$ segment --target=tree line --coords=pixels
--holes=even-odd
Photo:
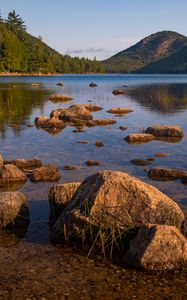
[[[44,73],[42,74],[51,73],[100,73],[104,72],[103,67],[96,59],[92,60],[85,58],[72,57],[68,55],[62,55],[47,45],[43,42],[41,36],[37,37],[34,37],[28,33],[24,20],[14,11],[9,12],[7,19],[3,19],[0,14],[0,72],[7,72],[30,73]]]

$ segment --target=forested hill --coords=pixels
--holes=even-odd
[[[67,55],[62,55],[53,49],[48,46],[43,42],[41,37],[36,38],[29,34],[26,29],[25,23],[15,11],[9,13],[7,20],[5,20],[0,17],[0,72],[36,73],[91,73],[89,72],[98,73],[103,72],[103,67],[99,62],[95,60],[91,60],[83,58],[73,58]]]
[[[187,37],[172,31],[162,31],[151,35],[145,38],[133,46],[129,48],[118,53],[107,60],[103,61],[103,65],[107,72],[132,73],[168,73],[171,68],[172,73],[177,72],[184,72],[186,69],[186,62],[187,52],[186,54]],[[172,63],[172,68],[169,67],[168,63]],[[176,53],[181,53],[182,57],[179,55]]]

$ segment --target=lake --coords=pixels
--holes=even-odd
[[[43,160],[43,164],[54,164],[60,169],[62,182],[82,181],[85,177],[94,173],[99,170],[107,169],[123,171],[155,186],[178,203],[187,217],[187,187],[178,180],[166,182],[150,180],[147,174],[150,167],[168,167],[187,170],[187,75],[66,75],[53,77],[0,77],[0,151],[5,159],[28,158],[37,157]],[[29,202],[31,210],[31,220],[28,230],[21,239],[9,234],[0,233],[0,260],[1,266],[0,279],[0,299],[120,299],[121,295],[130,299],[186,299],[187,295],[187,284],[186,280],[187,270],[154,273],[128,270],[123,270],[115,266],[111,266],[99,257],[95,261],[87,259],[81,251],[60,246],[53,247],[49,241],[48,217],[49,211],[47,196],[48,190],[53,184],[49,183],[39,183],[35,184],[28,182],[19,188],[26,196]],[[61,131],[54,134],[35,127],[28,127],[39,116],[49,116],[53,109],[66,107],[77,103],[92,103],[103,107],[103,110],[94,113],[94,118],[113,118],[117,121],[115,125],[87,128],[79,132],[74,132],[75,128],[68,126]],[[165,141],[153,141],[147,144],[133,145],[127,143],[123,140],[128,134],[142,132],[147,126],[156,124],[176,124],[182,126],[185,136],[178,144]],[[74,100],[66,103],[54,103],[49,100],[50,94],[62,93],[73,96]],[[107,109],[121,107],[130,108],[134,112],[121,116],[108,114]],[[149,166],[138,166],[131,163],[132,159],[147,159],[154,158]],[[100,166],[88,167],[85,162],[92,159],[100,161]],[[111,93],[115,89],[124,89],[128,92],[124,95],[115,96]],[[80,167],[76,170],[64,170],[64,165],[75,165]],[[104,143],[104,147],[95,147],[96,140]],[[165,157],[155,157],[157,153],[169,154]],[[95,82],[98,86],[94,88],[89,87],[90,82]],[[64,82],[64,88],[56,85],[60,81]],[[125,131],[120,131],[119,126],[128,127]],[[38,87],[31,86],[32,83],[42,83]],[[81,141],[87,141],[87,144],[77,144]]]

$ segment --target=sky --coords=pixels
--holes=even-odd
[[[0,8],[2,17],[6,18],[9,11],[14,9],[26,22],[28,32],[35,36],[42,36],[44,42],[61,53],[75,56],[102,59],[108,58],[118,52],[127,48],[147,36],[153,33],[164,30],[171,30],[182,34],[187,35],[187,20],[186,16],[187,10],[187,0],[91,0],[4,0],[0,0]]]

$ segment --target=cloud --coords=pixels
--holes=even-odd
[[[84,49],[68,49],[66,50],[66,54],[72,55],[73,54],[77,54],[77,55],[89,53],[90,54],[99,54],[104,53],[106,54],[112,52],[108,50],[108,49],[96,47],[90,47],[92,48]]]

